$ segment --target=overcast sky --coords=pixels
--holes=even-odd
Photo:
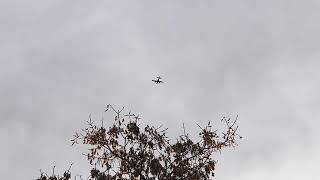
[[[217,1],[213,0],[194,1],[184,0],[146,1],[72,0],[36,0],[30,1],[14,0],[6,1],[0,3],[0,136],[2,145],[0,149],[0,179],[10,179],[19,180],[36,179],[39,175],[39,169],[50,173],[52,165],[57,165],[56,171],[61,172],[74,162],[73,173],[88,174],[87,161],[80,153],[86,152],[84,147],[70,147],[70,140],[74,132],[85,126],[90,113],[98,121],[104,116],[107,123],[108,116],[102,113],[106,104],[110,103],[119,108],[126,105],[126,110],[141,114],[142,122],[169,127],[169,133],[173,136],[182,132],[182,123],[185,123],[189,134],[197,134],[198,130],[196,123],[204,125],[210,120],[219,126],[219,119],[225,116],[233,118],[239,114],[239,133],[244,137],[236,149],[230,149],[217,156],[216,180],[285,180],[314,180],[320,177],[318,167],[320,160],[319,103],[320,75],[320,2],[316,0],[270,0],[266,1],[248,0]],[[153,84],[150,80],[160,74],[166,83],[158,85]]]

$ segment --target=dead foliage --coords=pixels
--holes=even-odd
[[[226,127],[225,131],[220,133],[212,128],[210,122],[204,127],[199,126],[199,140],[195,142],[186,133],[183,125],[184,134],[176,138],[175,142],[172,144],[166,134],[168,128],[165,129],[148,125],[142,128],[139,122],[140,118],[131,113],[122,116],[123,107],[121,110],[115,110],[112,105],[108,105],[106,111],[110,110],[115,113],[114,120],[111,126],[105,128],[103,124],[97,126],[91,118],[91,116],[88,122],[88,126],[79,133],[75,133],[74,137],[71,141],[72,145],[79,144],[84,144],[89,146],[89,152],[84,154],[90,164],[94,166],[91,170],[88,179],[93,180],[132,180],[136,179],[145,180],[204,180],[211,179],[214,175],[216,162],[213,158],[213,154],[227,147],[235,147],[237,138],[243,138],[237,134],[238,127],[236,118],[232,122],[230,118],[222,118],[221,122],[225,123]],[[41,173],[41,177],[36,180],[69,180],[71,176],[70,172],[66,171],[63,177],[49,177]]]

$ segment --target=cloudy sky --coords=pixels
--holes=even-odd
[[[61,172],[74,162],[73,172],[84,174],[88,172],[86,159],[80,154],[87,151],[82,147],[70,147],[70,140],[74,132],[85,126],[90,113],[97,121],[104,117],[108,123],[108,116],[102,113],[106,104],[110,103],[119,108],[125,105],[126,109],[140,114],[144,122],[169,127],[169,133],[173,136],[182,132],[182,123],[185,123],[189,134],[197,134],[198,129],[196,123],[204,125],[210,120],[219,126],[219,119],[224,116],[231,117],[239,116],[239,133],[244,137],[236,149],[230,149],[217,156],[218,162],[216,173],[216,180],[270,180],[296,180],[301,179],[312,180],[320,178],[317,167],[320,160],[319,112],[320,66],[320,2],[315,0],[273,0],[265,1],[249,0],[211,1],[207,0],[199,1],[180,0],[148,1],[70,0],[37,0],[31,1],[11,0],[0,2],[0,136],[2,143],[0,150],[0,179],[34,179],[39,176],[39,169],[50,173],[53,163],[57,166],[56,171]],[[158,86],[152,83],[151,79],[160,74],[166,82]]]

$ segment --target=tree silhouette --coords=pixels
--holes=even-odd
[[[75,133],[74,137],[71,141],[72,145],[79,144],[84,144],[90,147],[89,152],[85,154],[89,163],[94,166],[91,170],[88,179],[93,180],[131,180],[135,179],[146,180],[178,180],[182,179],[199,180],[205,180],[213,178],[216,162],[213,158],[213,154],[227,147],[236,147],[236,139],[243,138],[237,134],[238,127],[237,123],[237,117],[232,122],[230,118],[223,117],[220,121],[226,124],[226,130],[220,133],[216,130],[212,130],[210,122],[204,127],[198,125],[200,129],[199,138],[198,142],[193,142],[185,132],[185,129],[183,125],[184,134],[177,137],[175,142],[171,143],[169,138],[165,135],[168,128],[165,129],[148,125],[142,128],[138,123],[140,118],[131,118],[131,116],[138,117],[130,112],[128,115],[122,115],[123,108],[117,111],[110,103],[105,111],[111,110],[115,113],[113,125],[105,129],[103,123],[98,127],[90,117],[88,122],[88,126],[79,133]],[[68,180],[71,178],[70,167],[61,177],[54,175],[49,176],[42,173],[38,180]]]

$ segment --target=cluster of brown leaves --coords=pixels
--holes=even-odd
[[[81,133],[76,133],[72,140],[72,145],[81,143],[90,146],[89,153],[85,154],[90,164],[95,166],[90,170],[90,176],[86,179],[95,180],[132,180],[136,179],[145,180],[178,180],[182,179],[195,180],[207,180],[214,176],[216,162],[212,157],[215,152],[220,152],[223,148],[230,147],[235,147],[237,138],[243,138],[237,134],[238,127],[236,124],[237,118],[233,121],[229,118],[222,118],[221,121],[225,123],[227,127],[225,131],[220,134],[217,130],[213,130],[209,122],[207,126],[202,127],[198,125],[200,129],[199,138],[198,142],[193,142],[185,132],[185,129],[183,125],[184,134],[178,137],[175,143],[170,143],[169,139],[166,135],[166,129],[162,129],[147,125],[143,129],[138,123],[139,117],[137,116],[132,119],[133,114],[121,115],[122,109],[117,111],[110,105],[106,106],[115,112],[114,123],[108,129],[102,125],[98,127],[94,123],[90,117],[87,128],[83,129]],[[37,180],[71,180],[70,168],[61,176],[55,175],[54,168],[51,177],[41,172],[41,176]]]
[[[130,117],[126,119],[121,115],[121,111],[116,111],[111,105],[107,105],[116,113],[113,125],[106,129],[103,125],[98,127],[91,119],[88,122],[88,127],[81,133],[76,133],[72,140],[72,144],[80,143],[85,144],[90,146],[89,153],[85,154],[90,164],[95,165],[90,174],[90,178],[96,180],[129,180],[133,179],[148,180],[177,180],[181,179],[198,180],[206,180],[214,176],[214,172],[216,163],[212,156],[214,152],[220,151],[226,147],[234,147],[236,145],[236,138],[243,138],[237,134],[238,127],[236,124],[237,118],[232,122],[226,118],[222,118],[221,122],[226,122],[227,128],[219,138],[217,130],[213,131],[209,122],[204,128],[200,127],[199,141],[194,142],[185,134],[178,137],[175,143],[170,143],[169,139],[166,135],[166,129],[162,130],[153,126],[146,125],[143,129],[138,123],[138,119],[132,120]]]
[[[72,165],[73,164],[71,164],[68,170],[65,171],[62,176],[56,175],[54,172],[55,165],[53,168],[53,172],[52,175],[48,175],[42,172],[41,171],[40,169],[41,174],[39,178],[36,179],[39,180],[67,180],[71,179],[71,174],[70,169]]]

